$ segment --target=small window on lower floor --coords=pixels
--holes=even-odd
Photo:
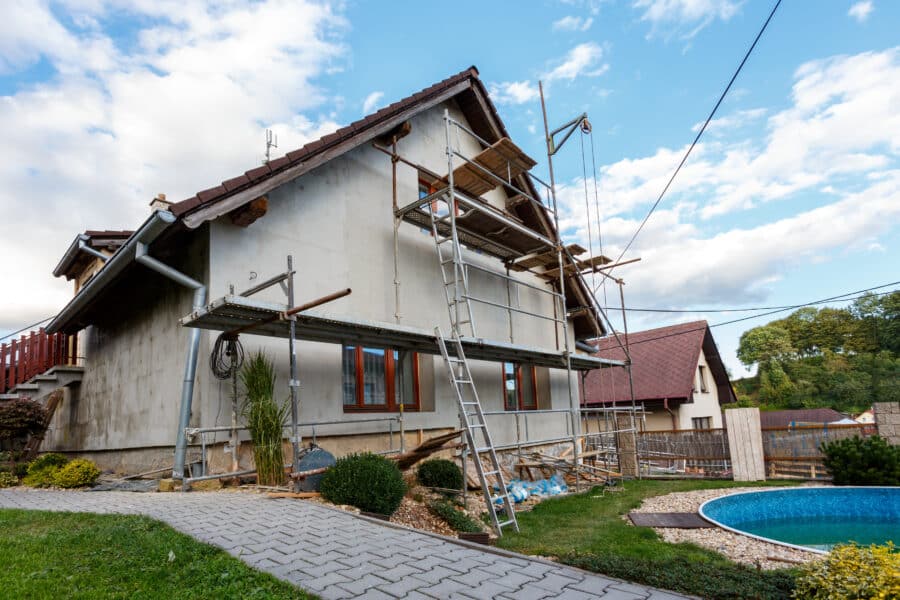
[[[538,400],[537,387],[537,378],[534,366],[506,362],[501,365],[503,369],[504,409],[509,411],[520,410],[532,410],[537,409]]]
[[[402,404],[404,410],[419,411],[418,368],[418,356],[412,352],[392,349],[356,346],[343,346],[343,404],[345,412],[364,411],[397,411]]]
[[[695,430],[704,430],[712,428],[711,417],[693,417],[692,420],[692,428]]]

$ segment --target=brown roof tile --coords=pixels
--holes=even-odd
[[[267,176],[271,171],[268,165],[262,165],[262,166],[249,170],[245,174],[250,181],[254,182]]]
[[[705,320],[631,333],[628,337],[635,397],[636,402],[667,399],[676,400],[689,400],[692,396],[695,374],[701,349],[705,349],[711,372],[719,389],[721,403],[733,401],[733,393],[717,351]],[[584,401],[589,404],[599,404],[615,402],[631,402],[627,370],[620,368],[593,370],[584,379]],[[619,360],[625,360],[625,354],[613,337],[600,339],[598,356]],[[624,335],[619,332],[619,337],[624,342]]]
[[[230,192],[238,188],[243,185],[250,183],[250,179],[244,174],[239,176],[225,181],[221,184],[226,190]]]

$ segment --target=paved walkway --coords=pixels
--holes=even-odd
[[[579,570],[513,553],[485,551],[405,529],[392,527],[309,502],[286,499],[270,499],[254,493],[197,493],[58,492],[41,490],[0,490],[0,507],[58,511],[145,514],[203,541],[220,547],[249,564],[328,599],[357,598],[375,599],[416,598],[504,598],[523,600],[547,598],[582,599],[600,597],[609,600],[677,600],[685,597],[590,574]],[[281,525],[278,531],[269,530],[273,522]]]

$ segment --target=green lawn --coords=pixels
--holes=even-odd
[[[555,557],[563,562],[610,576],[709,598],[788,598],[793,585],[793,574],[789,571],[761,572],[735,564],[719,554],[692,544],[667,544],[650,528],[632,526],[621,517],[640,505],[643,498],[690,490],[747,486],[752,484],[721,481],[686,480],[671,481],[645,480],[625,482],[623,491],[602,493],[601,487],[582,494],[544,501],[531,510],[518,515],[521,533],[506,533],[497,543],[503,548],[529,554]],[[784,481],[758,485],[791,485]]]
[[[306,599],[314,597],[272,576],[255,570],[213,546],[201,543],[157,521],[145,517],[13,510],[0,510],[0,596],[10,598],[197,598]]]

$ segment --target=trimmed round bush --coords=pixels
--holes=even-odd
[[[18,478],[14,474],[7,471],[0,471],[0,488],[5,488],[17,486],[19,482]]]
[[[457,490],[461,489],[463,485],[463,475],[461,470],[457,464],[447,459],[432,459],[423,462],[418,468],[417,473],[417,477],[422,486]]]
[[[864,438],[858,436],[821,444],[821,450],[824,455],[823,463],[832,476],[834,485],[889,486],[900,485],[900,446],[892,446],[883,438],[876,435]]]
[[[381,456],[370,453],[348,455],[337,460],[335,465],[326,472],[322,479],[320,489],[322,496],[331,503],[352,505],[363,511],[385,515],[392,515],[399,506],[406,491],[406,486],[400,471],[395,463]]]
[[[53,484],[62,488],[74,488],[90,486],[95,483],[101,472],[92,461],[85,459],[75,459],[56,471],[53,477]]]
[[[28,473],[31,474],[45,469],[49,467],[53,467],[57,468],[66,465],[69,461],[64,455],[57,453],[44,453],[28,464]]]
[[[884,546],[875,545],[864,547],[853,545],[839,545],[832,549],[823,559],[809,563],[801,567],[794,597],[813,600],[829,600],[835,598],[900,598],[900,579],[897,575],[900,570],[900,554],[896,553],[893,544]]]

